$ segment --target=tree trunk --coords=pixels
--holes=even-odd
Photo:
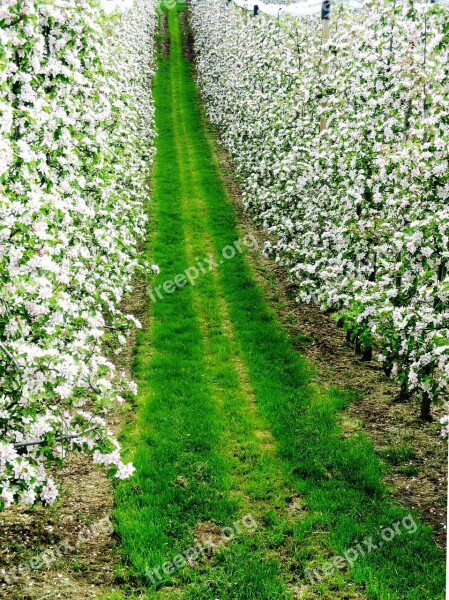
[[[429,393],[427,392],[423,392],[422,394],[421,409],[421,416],[420,414],[421,419],[427,422],[432,422],[433,420],[431,413],[431,398]]]
[[[369,347],[364,347],[363,351],[362,360],[365,361],[372,361],[373,357],[373,351],[372,346],[367,346]]]

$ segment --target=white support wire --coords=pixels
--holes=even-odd
[[[260,13],[275,17],[285,15],[301,17],[320,13],[322,9],[322,1],[302,2],[284,5],[268,4],[254,0],[233,0],[234,4],[244,9],[254,12],[254,6],[257,6]],[[358,9],[362,8],[364,4],[362,0],[335,0],[339,3],[353,9]]]
[[[250,11],[254,13],[254,7],[258,6],[258,12],[264,14],[275,17],[286,15],[301,17],[321,13],[323,2],[315,0],[311,2],[306,1],[297,3],[280,5],[274,4],[270,4],[255,0],[232,0],[233,3],[243,9]],[[355,10],[363,8],[364,4],[364,0],[334,0],[332,3],[341,4],[351,9]],[[436,0],[436,3],[446,8],[449,8],[449,0]]]

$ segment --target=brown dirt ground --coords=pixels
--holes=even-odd
[[[168,13],[162,13],[160,20],[160,49],[162,57],[167,58],[170,54],[170,37],[168,27]]]
[[[211,559],[217,550],[220,550],[230,544],[231,540],[222,535],[222,528],[214,522],[206,522],[198,523],[195,533],[195,540],[201,545],[199,546],[209,550],[203,556],[203,562]]]
[[[190,12],[189,3],[187,3],[187,7],[185,11],[184,11],[179,14],[180,25],[183,39],[183,53],[184,59],[188,62],[194,62],[195,58],[194,43],[193,33],[190,24]]]

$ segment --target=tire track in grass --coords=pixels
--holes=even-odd
[[[152,305],[150,331],[141,333],[136,355],[135,371],[140,387],[136,422],[130,424],[123,438],[137,469],[137,477],[116,487],[116,521],[125,563],[122,576],[141,581],[146,567],[158,567],[191,545],[198,524],[207,521],[230,526],[244,513],[254,511],[260,525],[254,536],[240,536],[210,561],[163,577],[158,589],[147,588],[145,598],[171,598],[237,600],[259,600],[279,598],[364,598],[355,585],[365,586],[369,597],[384,600],[443,598],[443,556],[435,549],[428,529],[420,526],[414,537],[398,541],[357,562],[351,572],[334,572],[315,588],[308,584],[303,567],[319,565],[405,515],[404,509],[391,503],[381,485],[381,465],[364,436],[343,440],[338,425],[338,413],[350,400],[349,395],[336,391],[325,393],[309,384],[312,369],[296,353],[270,311],[243,255],[238,253],[214,271],[201,277],[195,286],[185,286]],[[159,134],[153,194],[156,211],[156,233],[152,247],[146,250],[163,269],[155,286],[175,277],[210,251],[217,257],[239,237],[235,214],[223,182],[211,133],[204,126],[191,67],[183,58],[177,8],[169,11],[168,26],[171,44],[169,56],[159,58],[159,69],[155,82],[156,115]],[[308,510],[298,518],[286,509],[292,490],[306,500]],[[124,597],[132,597],[131,587]]]

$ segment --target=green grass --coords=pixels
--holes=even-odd
[[[444,558],[433,542],[431,529],[421,524],[413,535],[406,532],[356,562],[351,570],[334,573],[315,586],[308,585],[305,568],[315,568],[370,536],[379,541],[379,530],[403,519],[409,512],[390,500],[382,482],[382,465],[367,437],[360,434],[343,439],[338,417],[352,399],[351,394],[340,390],[325,391],[311,384],[313,370],[293,347],[308,341],[306,337],[290,340],[278,323],[252,273],[244,253],[238,253],[214,270],[198,277],[195,286],[185,286],[149,305],[150,327],[139,336],[133,369],[140,388],[136,420],[124,430],[123,443],[137,469],[136,477],[117,486],[115,517],[123,560],[120,570],[126,597],[132,597],[133,586],[146,588],[146,598],[228,599],[257,600],[292,597],[292,585],[305,586],[305,597],[345,598],[357,588],[361,597],[418,600],[444,597]],[[205,125],[191,66],[184,60],[177,10],[169,11],[170,55],[160,58],[154,86],[158,135],[153,187],[153,229],[145,253],[161,266],[161,274],[151,284],[154,289],[212,252],[218,262],[223,248],[240,238],[236,216],[223,181],[212,134]],[[145,568],[155,569],[192,545],[198,523],[209,522],[228,527],[245,514],[253,515],[258,525],[256,532],[244,531],[210,560],[165,576],[156,586],[144,578]],[[305,509],[291,515],[287,509],[292,498],[299,497]],[[405,449],[391,450],[394,460],[406,461]]]

